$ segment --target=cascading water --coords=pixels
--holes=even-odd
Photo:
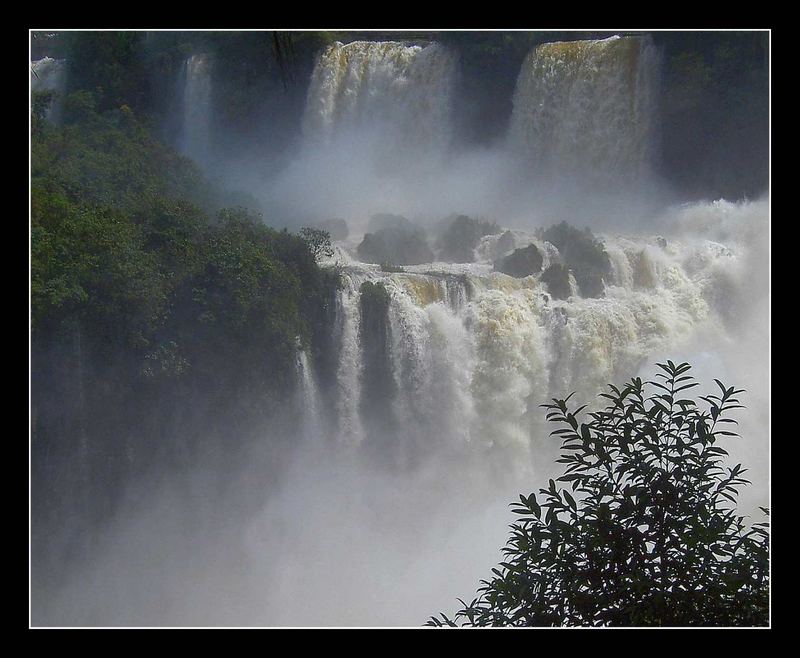
[[[342,133],[371,132],[384,135],[383,145],[391,148],[410,143],[416,146],[445,145],[449,138],[453,87],[456,69],[456,59],[450,51],[439,44],[411,45],[398,42],[377,42],[358,41],[345,44],[336,42],[321,53],[314,68],[308,93],[303,129],[306,140],[328,142]]]
[[[56,95],[51,104],[46,115],[49,120],[55,123],[60,122],[61,106],[61,98],[66,86],[66,75],[67,69],[65,60],[60,60],[47,57],[31,62],[31,92],[54,91]]]
[[[493,261],[533,242],[543,257],[542,270],[561,258],[557,248],[534,232],[518,228],[482,238],[470,264],[433,262],[392,271],[354,259],[355,243],[337,243],[334,258],[321,264],[341,269],[342,286],[334,302],[330,356],[317,371],[311,353],[297,351],[299,434],[306,448],[275,483],[264,484],[258,462],[247,494],[269,490],[271,498],[240,540],[236,505],[220,506],[231,522],[217,538],[180,532],[187,522],[183,507],[167,496],[161,510],[137,503],[135,520],[112,542],[111,555],[52,603],[58,615],[84,622],[312,624],[420,624],[428,614],[454,606],[453,597],[472,591],[496,561],[508,528],[507,502],[547,481],[542,474],[556,464],[540,404],[577,390],[576,403],[594,406],[605,385],[643,374],[655,359],[687,358],[703,382],[715,377],[748,389],[750,419],[739,427],[753,454],[742,462],[766,470],[763,455],[769,418],[766,337],[768,201],[696,203],[648,220],[662,235],[600,235],[612,268],[602,297],[586,298],[572,275],[567,299],[554,299],[539,273],[519,279],[494,271]],[[442,148],[449,141],[456,60],[442,45],[358,42],[330,46],[318,57],[309,89],[303,128],[307,153],[300,153],[287,209],[310,196],[320,200],[318,214],[346,217],[352,229],[374,212],[399,212],[424,219],[472,209],[491,193],[514,199],[516,212],[499,212],[493,197],[477,210],[520,226],[547,225],[540,207],[549,200],[507,184],[506,152],[459,169],[456,155]],[[533,172],[555,181],[583,176],[605,184],[646,177],[654,145],[657,53],[647,38],[614,37],[606,40],[543,44],[529,54],[519,75],[507,148],[524,154],[523,178]],[[211,62],[206,54],[187,58],[178,92],[183,101],[182,150],[203,164],[210,152]],[[412,180],[396,187],[373,175],[377,158]],[[571,198],[594,213],[596,198],[570,190]],[[448,159],[417,157],[433,146]],[[762,488],[748,504],[765,504]],[[762,471],[752,481],[769,482]]]
[[[309,359],[305,350],[299,350],[297,360],[298,377],[300,381],[300,393],[299,406],[304,411],[303,420],[303,434],[311,440],[321,435],[321,428],[318,423],[321,417],[320,408],[320,396],[314,373],[310,365]]]
[[[208,54],[194,54],[185,61],[180,79],[182,88],[183,106],[183,124],[179,150],[200,164],[207,164],[211,154],[211,109],[212,87],[211,72],[212,64]]]
[[[411,464],[433,450],[503,453],[524,464],[537,437],[545,436],[539,405],[577,390],[578,398],[588,403],[608,382],[619,382],[636,374],[655,354],[683,349],[704,331],[724,342],[730,323],[731,289],[749,257],[747,240],[741,230],[751,215],[766,215],[765,201],[727,208],[712,206],[712,215],[727,211],[738,217],[725,245],[692,227],[673,237],[602,236],[613,269],[602,298],[586,298],[574,293],[565,300],[553,299],[537,275],[518,279],[493,271],[489,259],[470,264],[436,263],[407,267],[401,272],[383,272],[379,266],[341,259],[341,247],[337,256],[345,282],[338,304],[341,345],[337,378],[338,419],[326,419],[321,426],[332,422],[340,439],[354,446],[369,443],[371,434],[364,432],[362,399],[364,377],[371,366],[365,362],[366,327],[362,326],[361,287],[365,282],[382,284],[390,297],[386,313],[389,335],[385,364],[393,380],[391,442],[402,457],[398,463]],[[517,230],[515,243],[534,243],[549,260],[557,256],[559,250],[532,234]],[[489,245],[497,236],[488,236],[477,252],[493,251]]]
[[[547,43],[536,46],[524,60],[516,86],[509,142],[533,162],[537,172],[545,176],[562,176],[576,175],[601,182],[637,179],[647,175],[652,159],[656,129],[656,100],[659,60],[657,51],[649,37],[613,37],[605,39]]]

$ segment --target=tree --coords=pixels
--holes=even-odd
[[[522,518],[511,526],[511,536],[503,551],[505,558],[491,580],[482,581],[476,598],[449,619],[445,614],[430,619],[426,625],[509,626],[760,626],[769,624],[769,535],[766,522],[748,526],[735,509],[739,486],[747,484],[742,466],[726,467],[723,462],[728,452],[717,443],[737,434],[727,429],[735,421],[726,413],[741,407],[736,396],[742,392],[715,380],[721,395],[702,396],[703,410],[683,393],[698,384],[687,373],[691,366],[669,362],[658,365],[660,381],[643,382],[637,377],[620,390],[613,385],[602,395],[610,404],[581,423],[577,418],[586,406],[571,411],[567,398],[545,405],[548,420],[561,425],[551,433],[563,439],[560,463],[567,467],[558,481],[570,484],[569,490],[559,488],[551,478],[548,488],[521,497],[511,507]]]
[[[308,246],[315,258],[325,257],[330,258],[335,253],[331,243],[330,233],[325,230],[312,227],[304,227],[300,229],[299,235],[307,242]]]

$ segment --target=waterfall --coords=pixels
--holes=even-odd
[[[183,123],[180,150],[185,154],[200,164],[207,164],[211,154],[211,104],[212,90],[211,71],[212,65],[209,56],[204,54],[194,54],[185,61],[182,74],[180,78],[182,87],[183,107]]]
[[[303,436],[310,441],[317,441],[323,432],[319,390],[307,352],[299,349],[297,357],[297,366],[300,385],[300,398],[299,402],[303,415]]]
[[[601,182],[615,182],[625,179],[634,180],[647,174],[652,161],[656,124],[656,100],[659,60],[657,51],[649,37],[613,37],[607,39],[546,43],[536,46],[524,60],[516,86],[509,137],[511,145],[533,161],[537,172],[545,176],[573,174]]]
[[[385,137],[384,145],[396,147],[409,142],[415,145],[445,145],[449,138],[453,86],[456,69],[456,59],[452,52],[435,42],[424,46],[400,43],[356,41],[347,44],[335,43],[328,47],[319,55],[311,79],[304,118],[303,130],[307,140],[327,142],[343,133],[350,134],[354,131],[379,133]]]
[[[370,366],[365,361],[365,334],[359,302],[362,282],[381,283],[390,297],[386,315],[389,329],[386,363],[394,383],[389,443],[401,464],[413,464],[433,450],[504,454],[519,464],[530,458],[533,442],[547,435],[539,405],[576,391],[578,401],[589,402],[610,382],[618,383],[634,375],[657,354],[683,349],[704,332],[723,343],[735,314],[726,314],[732,282],[747,269],[748,240],[740,230],[756,216],[766,215],[765,201],[750,204],[681,209],[677,217],[698,216],[704,221],[727,212],[727,243],[719,242],[699,225],[667,239],[660,236],[601,236],[612,267],[603,298],[584,298],[575,293],[565,300],[553,299],[537,275],[518,279],[493,271],[489,261],[466,264],[433,263],[407,267],[401,272],[383,272],[378,266],[349,261],[342,266],[345,285],[339,297],[341,348],[337,378],[339,440],[358,447],[375,439],[363,430],[364,374]],[[548,260],[558,257],[558,250],[532,232],[514,231],[517,244],[535,243]],[[663,219],[662,227],[679,220]]]
[[[337,403],[336,408],[339,419],[338,439],[344,444],[359,444],[364,436],[359,414],[359,403],[361,392],[361,377],[362,363],[359,339],[360,318],[359,305],[359,286],[362,279],[357,276],[345,276],[343,289],[337,298],[335,330],[340,344],[339,364],[337,370]]]
[[[60,121],[62,96],[66,87],[66,61],[54,59],[49,57],[45,57],[39,60],[32,61],[30,65],[31,73],[31,92],[53,91],[55,95],[47,112],[47,118],[56,124]]]

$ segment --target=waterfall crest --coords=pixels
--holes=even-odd
[[[184,63],[183,72],[180,78],[182,87],[183,103],[183,124],[179,150],[200,164],[207,164],[211,153],[211,112],[212,84],[211,75],[212,63],[209,56],[205,54],[193,54]]]
[[[347,44],[335,43],[325,49],[319,56],[313,72],[308,93],[303,129],[306,139],[328,141],[342,131],[372,129],[389,131],[398,144],[410,140],[417,144],[445,143],[449,137],[453,85],[457,60],[447,48],[435,43],[423,46],[390,41],[384,42],[355,41]]]
[[[659,60],[657,51],[649,37],[613,37],[605,39],[546,43],[536,46],[524,60],[516,86],[510,130],[510,143],[534,162],[537,172],[545,176],[577,174],[599,181],[637,179],[647,174],[652,161],[656,127],[656,100]]]

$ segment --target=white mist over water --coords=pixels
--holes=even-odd
[[[51,594],[40,615],[51,623],[245,625],[420,625],[431,613],[454,610],[459,596],[468,601],[499,560],[512,518],[507,503],[542,486],[554,473],[558,441],[549,437],[540,404],[576,391],[575,404],[597,404],[604,385],[651,373],[656,359],[687,359],[709,392],[715,377],[748,391],[733,457],[750,467],[754,486],[743,491],[743,511],[768,503],[768,201],[694,203],[663,208],[643,182],[641,197],[612,188],[616,206],[602,196],[583,196],[568,184],[537,185],[530,158],[553,171],[600,167],[613,178],[646,176],[653,139],[653,54],[641,38],[538,46],[524,63],[516,96],[510,141],[523,151],[453,149],[449,132],[455,62],[442,47],[386,43],[334,44],[320,56],[309,91],[304,143],[291,167],[261,190],[270,216],[317,219],[346,216],[352,235],[324,265],[342,267],[343,288],[337,296],[333,336],[337,351],[331,390],[322,387],[309,354],[299,351],[297,368],[303,414],[296,452],[258,514],[243,513],[235,496],[215,501],[213,491],[189,485],[213,512],[200,511],[175,482],[147,493],[144,504],[131,504],[98,539],[100,560],[73,574],[67,586]],[[591,225],[609,253],[613,271],[603,298],[552,299],[537,275],[518,280],[492,270],[492,260],[511,250],[499,247],[497,235],[483,238],[472,264],[429,263],[390,273],[356,259],[354,249],[371,213],[399,212],[428,225],[455,211],[490,217],[511,228],[516,248],[535,243],[548,264],[558,251],[534,232],[560,220]],[[396,469],[365,456],[373,440],[363,416],[365,355],[359,290],[366,281],[383,283],[389,295],[387,361],[396,392],[387,406],[395,421],[388,438],[404,458]],[[187,66],[186,94],[195,109],[207,107],[208,79],[198,65],[192,90]],[[189,134],[207,135],[208,123],[201,112]]]
[[[459,68],[457,56],[439,43],[422,46],[391,42],[334,43],[319,55],[308,90],[301,147],[280,176],[251,185],[262,204],[267,218],[279,218],[291,226],[341,216],[362,230],[369,216],[380,211],[399,213],[427,225],[453,212],[496,218],[508,226],[530,228],[567,219],[597,227],[616,227],[646,222],[662,206],[666,194],[650,174],[657,139],[658,54],[648,38],[615,37],[603,40],[538,45],[525,60],[519,75],[507,140],[489,147],[465,146],[454,141],[453,129]]]
[[[601,236],[615,263],[606,298],[551,300],[535,277],[516,279],[492,271],[486,262],[457,265],[442,263],[409,267],[402,273],[381,272],[378,266],[351,262],[345,266],[345,286],[339,296],[336,329],[341,338],[333,395],[337,414],[327,414],[309,357],[300,351],[298,368],[305,408],[299,447],[259,513],[242,516],[236,496],[213,500],[213,492],[195,487],[205,505],[198,513],[196,499],[185,499],[176,482],[145,497],[147,505],[133,506],[100,539],[102,558],[74,576],[72,585],[50,597],[46,618],[66,624],[287,625],[418,625],[437,610],[453,611],[457,596],[468,599],[498,561],[512,517],[506,505],[520,494],[535,491],[557,472],[554,463],[559,441],[548,436],[539,404],[577,389],[575,404],[596,405],[604,384],[652,374],[654,360],[687,358],[707,393],[715,389],[712,377],[748,390],[738,417],[742,438],[728,442],[733,458],[749,467],[754,486],[743,490],[741,511],[757,516],[756,505],[768,505],[768,337],[762,290],[769,263],[766,250],[767,200],[745,203],[698,203],[666,211],[659,223],[665,241],[643,236]],[[371,437],[361,424],[363,358],[359,308],[360,283],[381,280],[390,293],[390,361],[397,390],[391,409],[400,421],[392,440],[423,457],[410,467],[397,469],[376,464],[365,456]],[[518,241],[538,239],[515,231]]]

